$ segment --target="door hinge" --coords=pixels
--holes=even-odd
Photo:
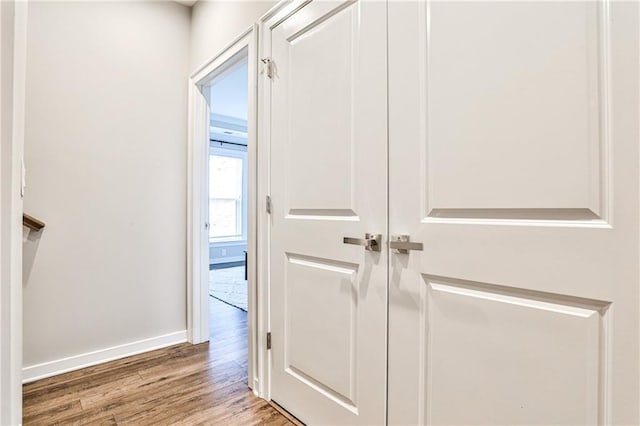
[[[274,64],[273,60],[269,57],[261,58],[261,62],[266,65],[266,74],[268,78],[273,79],[274,73]]]
[[[266,338],[266,342],[267,350],[269,350],[271,349],[272,341],[271,336],[271,332],[268,332]]]
[[[269,214],[271,214],[272,210],[272,203],[271,198],[268,194],[266,197],[266,212]]]

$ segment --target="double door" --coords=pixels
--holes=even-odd
[[[308,424],[570,424],[639,423],[639,280],[638,4],[629,2],[361,2],[293,2],[272,18],[263,32],[273,65],[268,82],[270,145],[270,191],[273,208],[270,219],[271,398]]]

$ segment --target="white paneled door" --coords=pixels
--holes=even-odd
[[[277,20],[268,32],[272,62],[270,134],[271,144],[271,195],[272,199],[270,265],[272,356],[271,361],[271,398],[308,424],[338,425],[343,424],[376,425],[385,423],[386,391],[387,251],[381,239],[366,241],[365,234],[387,235],[386,3],[380,2],[341,2],[321,1],[308,4]]]
[[[638,2],[525,2],[389,2],[389,98],[390,236],[405,235],[424,246],[406,253],[390,252],[389,373],[389,423],[443,425],[537,425],[638,424],[639,377],[638,176]]]
[[[640,373],[639,130],[639,3],[607,1],[506,2],[394,1],[293,2],[270,20],[263,34],[272,64],[267,92],[272,210],[270,229],[271,397],[307,424],[412,425],[639,424]],[[364,236],[381,234],[377,243]]]

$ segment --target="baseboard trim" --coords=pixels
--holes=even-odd
[[[23,380],[23,384],[87,367],[122,358],[177,344],[183,343],[187,341],[187,331],[185,330],[159,336],[99,350],[47,362],[26,367],[22,369]]]
[[[240,266],[244,266],[245,262],[245,258],[242,256],[238,256],[234,257],[225,257],[224,259],[210,260],[209,267],[210,270],[215,269],[224,269],[230,267]]]
[[[230,268],[237,267],[245,266],[245,262],[243,258],[241,261],[237,261],[221,263],[213,263],[209,264],[209,270],[217,270]]]

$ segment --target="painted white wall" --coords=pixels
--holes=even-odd
[[[191,70],[195,71],[203,65],[252,25],[265,13],[278,2],[270,0],[258,1],[200,0],[192,7],[191,50]]]
[[[21,245],[22,227],[21,168],[24,122],[24,80],[27,3],[8,0],[0,3],[0,142],[0,331],[0,425],[12,425],[21,423],[22,400],[21,381],[22,347],[22,271],[20,267],[22,254]]]
[[[187,86],[189,66],[190,8],[171,2],[34,2],[30,6],[27,72],[26,161],[28,172],[25,210],[47,223],[41,235],[31,234],[24,248],[24,367],[28,367],[186,330],[186,246]]]

